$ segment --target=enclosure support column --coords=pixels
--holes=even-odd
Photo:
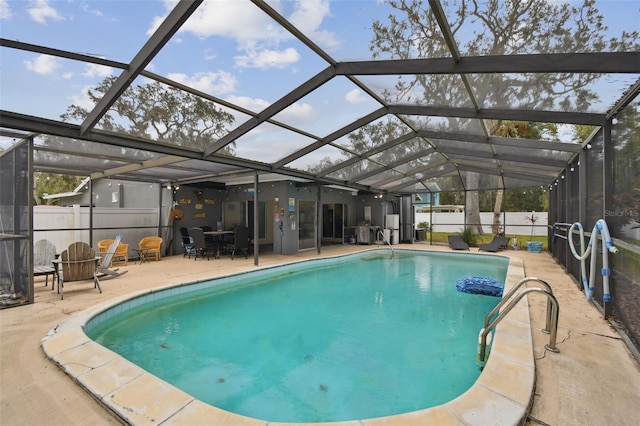
[[[603,204],[602,217],[606,222],[607,217],[606,213],[608,210],[612,210],[613,198],[613,159],[612,126],[611,119],[608,119],[605,124],[603,131],[604,140],[603,143]],[[612,306],[613,302],[607,303],[603,301],[604,317],[607,318],[612,315]],[[616,292],[615,283],[612,276],[608,278],[611,280],[611,291],[614,297]],[[600,234],[600,238],[604,239],[604,235]]]
[[[429,236],[429,241],[430,245],[433,245],[433,228],[434,230],[433,221],[433,205],[434,193],[430,191],[430,216],[429,225],[427,231],[429,232],[430,238]]]
[[[162,237],[162,196],[160,196],[158,200],[158,223],[157,234],[156,234],[158,237]],[[173,203],[175,191],[172,184],[171,190],[172,192],[172,204],[169,208],[168,211],[170,211],[173,207]],[[173,244],[173,235],[169,235],[169,240],[171,240],[171,244]],[[171,231],[172,233],[172,227],[171,229],[170,233]],[[160,185],[160,189],[161,191],[161,187]],[[167,217],[169,216],[167,213]]]
[[[89,179],[88,186],[89,184],[89,240],[89,244],[92,248],[93,246],[93,233],[94,225],[93,218],[94,220],[93,211],[93,202],[94,198],[93,191],[93,179]]]
[[[586,223],[587,219],[587,151],[583,148],[578,158],[579,163],[578,170],[580,182],[578,190],[578,197],[579,209],[578,222],[582,223]]]
[[[259,186],[259,177],[257,172],[254,172],[254,191],[253,214],[253,242],[254,264],[257,267],[259,263],[259,238],[260,234],[259,225],[259,206],[258,202]]]
[[[322,184],[317,184],[316,188],[317,192],[316,207],[317,214],[316,235],[316,239],[317,253],[321,255],[321,246],[323,223],[323,216],[322,199],[321,195],[322,191]],[[335,229],[334,234],[335,236]],[[344,236],[343,239],[344,242]]]
[[[27,179],[28,195],[27,199],[28,213],[28,249],[29,259],[27,264],[28,270],[28,299],[29,303],[34,303],[34,289],[33,266],[33,222],[33,207],[34,197],[32,196],[34,187],[33,170],[33,149],[34,141],[33,137],[28,138],[27,171]],[[15,177],[20,175],[14,172],[14,175]],[[14,199],[14,210],[15,208],[15,197]],[[15,251],[14,253],[19,253],[19,251]],[[16,163],[14,160],[14,168]]]

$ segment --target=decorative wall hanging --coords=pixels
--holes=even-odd
[[[174,209],[170,211],[170,217],[172,221],[180,221],[184,219],[184,213],[182,210],[178,209]]]

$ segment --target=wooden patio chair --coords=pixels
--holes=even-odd
[[[52,275],[52,289],[55,287],[53,283],[55,276],[55,270],[53,262],[55,260],[57,252],[56,246],[51,241],[44,239],[38,241],[34,244],[33,273],[34,276],[45,276],[45,286],[48,286],[48,276]]]
[[[62,274],[58,273],[59,284],[58,287],[62,300],[64,296],[64,284],[68,282],[88,280],[93,280],[94,284],[94,288],[97,288],[101,294],[102,292],[97,274],[98,264],[100,257],[96,257],[95,250],[87,244],[83,242],[76,242],[69,245],[68,249],[62,252],[59,259],[56,259],[53,263],[62,269]]]
[[[114,261],[113,259],[119,255],[120,255],[122,259],[123,251],[125,260],[128,264],[128,244],[121,243],[122,235],[118,234],[114,240],[103,240],[97,244],[100,246],[103,241],[111,241],[111,244],[105,249],[99,253],[102,257],[102,258],[97,267],[97,272],[100,278],[106,279],[107,278],[114,278],[127,272],[128,271],[119,271],[119,269],[110,269]],[[120,247],[124,245],[124,249]]]

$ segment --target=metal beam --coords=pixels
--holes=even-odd
[[[266,108],[264,110],[221,138],[206,149],[203,157],[207,157],[223,148],[273,116],[287,108],[295,102],[330,80],[335,76],[335,71],[333,67],[328,67],[287,94]]]
[[[23,42],[15,40],[9,40],[4,38],[0,38],[0,46],[36,53],[73,60],[75,60],[87,63],[91,63],[119,69],[126,69],[130,66],[126,63],[100,58],[89,55],[66,51],[58,49]]]
[[[385,115],[386,109],[383,107],[349,124],[318,141],[309,145],[302,149],[295,152],[273,164],[273,169],[276,170],[281,167],[335,140]]]
[[[150,168],[157,167],[183,161],[187,158],[176,156],[166,156],[159,158],[145,161],[105,170],[101,172],[95,172],[90,175],[91,179],[96,179],[103,178],[114,175],[137,171]]]
[[[414,168],[401,173],[397,176],[392,177],[379,181],[375,182],[372,186],[383,186],[392,182],[399,180],[403,178],[411,178],[417,181],[425,178],[421,178],[421,179],[415,176],[421,173],[432,169],[446,163],[446,160],[439,160],[439,161],[426,165]]]
[[[468,166],[460,166],[458,170],[465,171],[470,171],[485,174],[508,177],[513,178],[534,181],[539,182],[543,184],[548,184],[556,178],[549,177],[544,175],[536,175],[526,174],[514,172],[501,172],[496,169]]]
[[[132,60],[127,69],[123,71],[117,79],[87,116],[81,126],[81,133],[83,134],[92,129],[119,97],[131,84],[135,79],[196,9],[201,4],[203,0],[181,0],[171,12]]]
[[[296,38],[328,63],[335,66],[335,61],[325,52],[287,19],[282,16],[265,1],[261,0],[251,0],[253,3],[281,26],[289,32]]]
[[[316,177],[322,177],[346,167],[359,161],[366,160],[370,157],[383,151],[394,147],[400,144],[410,140],[416,137],[415,133],[411,132],[373,148],[361,154],[326,169],[316,174]]]
[[[451,140],[472,143],[476,143],[498,145],[518,148],[556,150],[577,153],[582,150],[582,145],[575,143],[569,143],[532,139],[499,137],[493,136],[488,138],[483,135],[466,134],[441,131],[419,130],[417,136],[433,139]]]
[[[600,52],[594,53],[523,54],[515,55],[473,56],[461,57],[458,62],[451,58],[406,59],[394,60],[341,62],[336,65],[336,74],[341,75],[414,75],[437,74],[477,74],[500,73],[630,73],[640,73],[640,52]]]
[[[429,116],[434,116],[458,118],[505,120],[534,122],[555,123],[580,124],[599,126],[603,126],[606,118],[606,114],[571,112],[562,112],[543,110],[481,109],[479,112],[471,108],[461,108],[441,106],[399,105],[389,105],[388,110],[389,115],[390,114]]]
[[[494,154],[490,152],[472,152],[463,148],[453,147],[439,147],[437,151],[448,155],[452,161],[455,161],[457,155],[470,156],[482,159],[482,158],[494,160],[499,160],[533,164],[546,165],[558,168],[559,169],[565,168],[567,164],[566,160],[550,158],[542,158],[530,156],[522,156],[507,154]]]

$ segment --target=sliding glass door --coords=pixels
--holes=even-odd
[[[298,247],[300,251],[316,248],[316,232],[317,228],[316,201],[309,201],[299,200],[298,207],[299,214],[298,215]]]

